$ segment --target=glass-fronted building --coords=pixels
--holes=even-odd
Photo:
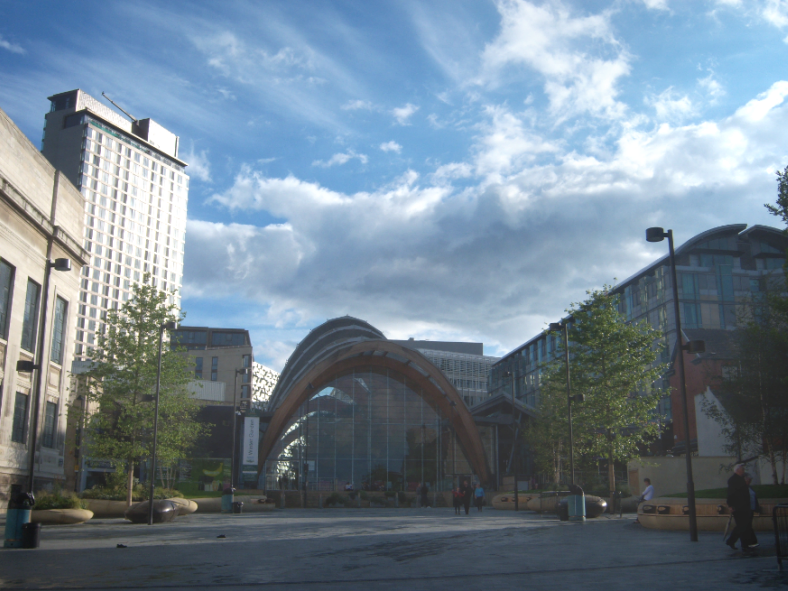
[[[457,391],[446,377],[419,352],[386,340],[382,333],[364,321],[348,317],[328,321],[312,331],[296,349],[285,367],[269,402],[269,411],[273,413],[261,446],[266,488],[285,486],[322,491],[346,490],[391,491],[415,491],[419,483],[426,483],[432,491],[450,490],[459,478],[474,478],[488,483],[491,449],[490,432],[480,432]]]
[[[779,229],[758,225],[748,228],[746,224],[733,224],[708,230],[688,240],[676,249],[676,258],[680,315],[683,329],[701,329],[734,330],[741,318],[746,318],[746,307],[770,290],[785,290],[783,267],[788,239]],[[614,287],[613,291],[620,295],[619,310],[630,322],[645,320],[663,333],[660,364],[671,361],[676,340],[676,330],[669,256],[665,255]],[[527,408],[536,411],[538,404],[540,367],[555,356],[560,333],[540,333],[504,356],[491,369],[488,388],[491,395],[512,395]],[[671,396],[666,396],[660,403],[659,412],[669,423],[673,415]]]

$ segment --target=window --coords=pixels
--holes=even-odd
[[[244,332],[223,332],[213,331],[211,339],[211,346],[216,347],[235,347],[247,345],[245,334]]]
[[[0,338],[7,339],[8,324],[8,320],[12,296],[14,272],[14,268],[0,260]]]
[[[251,355],[243,355],[242,367],[245,368],[249,368],[251,365]]]
[[[44,447],[53,448],[55,447],[56,417],[57,413],[57,404],[52,402],[47,402],[46,407],[44,427],[42,437],[42,444]]]
[[[195,378],[198,379],[202,379],[203,365],[203,357],[196,357],[195,360]]]
[[[25,350],[30,352],[34,352],[36,341],[36,333],[39,298],[40,294],[40,286],[31,280],[28,281],[24,312],[21,347]]]
[[[249,386],[247,385],[242,385],[241,392],[241,398],[244,399],[248,399],[249,397]]]
[[[217,381],[218,375],[218,357],[212,357],[211,372],[211,381]]]
[[[11,439],[14,442],[21,443],[25,443],[27,436],[27,421],[28,399],[28,395],[17,392],[15,400]]]
[[[62,364],[63,356],[63,349],[67,315],[67,302],[58,296],[56,299],[52,344],[50,358],[54,363]]]

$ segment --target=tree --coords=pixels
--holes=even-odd
[[[640,456],[641,448],[660,434],[661,428],[656,408],[665,391],[655,384],[666,370],[665,366],[656,363],[658,355],[655,345],[662,334],[646,322],[628,323],[618,308],[619,296],[611,293],[608,285],[601,290],[589,291],[586,301],[573,304],[567,311],[573,318],[570,328],[570,363],[572,394],[584,394],[585,402],[573,405],[573,429],[576,455],[607,459],[609,491],[615,491],[615,463],[628,461]],[[543,397],[541,408],[552,416],[547,418],[562,441],[566,441],[567,408],[562,340],[558,340],[556,360],[545,368],[539,394]]]
[[[159,327],[166,322],[181,320],[177,306],[167,303],[168,295],[152,286],[146,273],[142,284],[134,285],[131,299],[117,311],[108,311],[105,330],[98,333],[97,347],[89,352],[95,365],[87,374],[90,400],[97,403],[97,412],[91,417],[86,440],[90,456],[112,460],[117,470],[126,469],[127,505],[132,502],[134,464],[151,457],[152,447],[158,350]],[[189,396],[185,386],[191,378],[189,361],[175,351],[164,350],[162,354],[157,456],[165,466],[184,456],[204,429],[193,420],[198,406]]]
[[[783,171],[776,171],[778,186],[778,196],[776,205],[768,204],[764,205],[771,214],[781,218],[786,226],[788,226],[788,167],[787,165]]]
[[[770,462],[773,484],[785,483],[785,466],[788,453],[788,357],[788,326],[771,304],[781,297],[767,292],[761,299],[750,306],[748,318],[739,320],[742,326],[735,331],[733,338],[736,358],[725,367],[722,378],[717,388],[724,410],[707,402],[704,406],[704,411],[721,425],[721,432],[727,441],[726,450],[741,459],[744,454],[765,456]],[[778,456],[783,458],[782,477],[778,476]]]

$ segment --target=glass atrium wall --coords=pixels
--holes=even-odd
[[[419,483],[426,482],[431,491],[451,490],[456,476],[465,477],[471,476],[471,469],[446,416],[423,399],[421,390],[405,377],[392,370],[369,367],[339,375],[298,409],[272,451],[265,466],[267,488],[302,488],[304,467],[308,470],[306,487],[310,490],[332,491],[349,489],[375,491],[415,491]]]

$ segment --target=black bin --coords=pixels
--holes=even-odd
[[[40,537],[41,523],[26,523],[22,525],[22,548],[30,549],[39,547],[40,543]]]
[[[242,512],[243,507],[244,503],[239,501],[232,503],[232,513],[235,514],[241,514]]]

